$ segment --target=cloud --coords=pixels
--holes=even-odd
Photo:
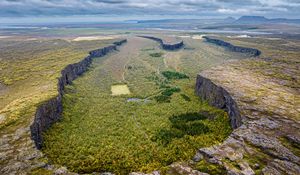
[[[216,10],[220,13],[229,14],[245,14],[249,13],[249,9],[239,8],[241,9],[232,9],[223,8]]]
[[[264,14],[270,17],[296,17],[300,18],[300,13],[298,9],[300,6],[300,0],[229,0],[152,0],[0,0],[0,17],[7,16],[61,16],[84,15],[111,14],[112,15],[128,15],[132,14],[153,15],[161,14],[170,15],[187,15],[210,16],[217,16],[228,15],[232,16],[245,15],[257,15]]]
[[[300,1],[298,0],[258,0],[258,2],[262,5],[264,5],[270,7],[299,7],[300,5]]]

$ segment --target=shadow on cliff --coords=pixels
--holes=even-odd
[[[185,137],[183,136],[187,135],[194,136],[204,134],[210,132],[209,128],[205,123],[204,125],[203,120],[209,119],[204,115],[199,113],[186,113],[180,115],[169,117],[169,119],[171,123],[171,127],[167,129],[164,128],[159,130],[152,139],[154,141],[158,142],[159,144],[166,145],[172,141],[173,139]]]

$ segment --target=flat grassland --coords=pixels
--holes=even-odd
[[[190,38],[185,39],[186,48],[175,52],[168,52],[160,50],[157,43],[143,38],[129,37],[128,43],[120,48],[120,52],[99,59],[95,59],[90,70],[81,77],[75,80],[72,86],[67,86],[63,101],[64,109],[62,121],[54,125],[45,135],[46,140],[43,150],[49,159],[50,163],[67,166],[71,171],[85,173],[109,171],[118,174],[124,174],[135,171],[149,172],[159,169],[163,171],[167,165],[177,161],[185,161],[191,159],[197,149],[222,142],[231,132],[227,114],[223,111],[211,107],[194,95],[195,78],[198,72],[220,64],[231,59],[241,59],[243,55],[226,52],[221,48]],[[127,85],[131,93],[127,95],[111,96],[111,86],[120,84]],[[173,58],[176,63],[171,63]],[[135,101],[130,99],[141,99]]]

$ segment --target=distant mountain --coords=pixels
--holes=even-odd
[[[160,19],[156,20],[139,20],[136,22],[141,23],[167,23],[176,21],[180,21],[183,19]]]
[[[262,16],[243,16],[241,17],[235,21],[235,23],[246,24],[260,23],[264,23],[268,21],[268,19]]]
[[[170,23],[190,23],[194,24],[198,23],[205,24],[209,24],[226,23],[231,23],[235,21],[236,21],[236,19],[232,17],[226,17],[228,18],[224,18],[206,19],[167,19],[149,20],[138,20],[137,23],[144,24],[153,24]]]
[[[234,23],[241,24],[256,24],[273,23],[289,23],[300,24],[300,19],[294,19],[278,18],[270,19],[266,18],[263,16],[243,16],[238,19],[234,21]]]
[[[232,17],[228,17],[223,20],[226,22],[232,22],[236,21],[236,19]]]

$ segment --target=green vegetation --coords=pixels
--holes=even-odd
[[[117,174],[126,174],[134,171],[149,172],[159,169],[164,169],[173,162],[190,160],[197,149],[222,142],[232,131],[229,124],[229,118],[225,112],[211,107],[206,103],[201,101],[194,93],[194,80],[189,80],[187,75],[167,70],[162,59],[152,59],[148,51],[140,50],[139,55],[131,58],[127,64],[135,68],[129,69],[124,66],[124,80],[130,89],[131,94],[124,96],[112,96],[110,91],[111,85],[120,83],[119,79],[114,78],[113,73],[116,66],[109,66],[108,61],[113,58],[118,65],[121,56],[116,55],[95,60],[90,71],[74,81],[73,85],[67,87],[63,102],[64,108],[62,121],[55,124],[45,135],[45,142],[43,150],[52,164],[66,165],[71,171],[82,173],[105,171],[113,172]],[[147,104],[142,102],[130,103],[126,102],[128,98],[146,98],[150,100]],[[157,69],[168,72],[165,77]],[[213,116],[213,120],[205,116],[205,112]],[[130,41],[126,47],[130,47]]]
[[[170,96],[174,94],[172,93],[179,92],[182,90],[178,87],[169,87],[171,88],[166,88],[161,94],[166,96]]]
[[[166,71],[162,72],[163,76],[167,78],[169,80],[181,79],[185,79],[189,78],[188,76],[184,74],[179,72],[169,71]]]
[[[297,143],[292,141],[285,137],[282,137],[279,139],[284,146],[293,152],[296,156],[300,156],[300,145]]]
[[[271,78],[279,84],[288,87],[296,89],[300,87],[300,81],[299,83],[300,75],[298,69],[300,52],[299,54],[299,41],[290,39],[284,39],[252,38],[222,38],[234,44],[256,48],[262,51],[262,56],[264,59],[245,60],[242,67],[253,70],[257,73]]]
[[[246,160],[249,164],[251,168],[255,171],[255,174],[260,174],[262,173],[262,169],[269,163],[270,159],[268,155],[263,153],[261,150],[256,148],[252,147],[253,149],[257,149],[256,150],[255,154],[245,154],[244,156],[244,160]]]
[[[207,173],[211,175],[223,175],[227,174],[227,172],[225,168],[217,164],[213,164],[208,162],[204,159],[202,160],[195,165],[195,168],[201,172]]]
[[[164,54],[161,52],[157,52],[155,53],[150,53],[149,55],[152,57],[160,57]]]
[[[192,97],[192,102],[183,102],[181,96],[174,96],[169,103],[160,103],[152,102],[144,104],[130,103],[126,103],[124,97],[116,97],[112,98],[107,94],[103,93],[97,94],[99,89],[95,90],[91,87],[84,86],[79,81],[73,84],[76,87],[68,87],[68,92],[64,98],[64,118],[62,122],[55,124],[51,130],[47,133],[44,151],[53,163],[65,165],[73,171],[77,172],[86,173],[96,171],[110,171],[119,174],[125,174],[134,171],[139,171],[148,172],[165,167],[175,161],[186,160],[190,159],[198,148],[218,143],[224,140],[231,131],[230,125],[223,125],[228,122],[228,118],[225,112],[211,108],[206,104],[201,102],[193,94],[193,90],[184,91]],[[199,106],[201,110],[208,110],[216,116],[216,120],[209,120],[204,116],[199,115]],[[93,105],[89,108],[86,108],[87,105]],[[78,92],[74,94],[69,92],[74,92],[73,90]],[[85,92],[85,87],[89,90]]]
[[[9,39],[9,40],[0,40],[0,115],[6,117],[0,124],[0,129],[11,124],[17,124],[24,125],[29,122],[31,122],[32,117],[34,114],[37,104],[50,98],[51,98],[57,94],[57,79],[60,75],[60,71],[68,64],[77,62],[81,60],[87,55],[88,51],[106,46],[117,40],[97,41],[89,41],[71,42],[61,39],[52,39],[48,40],[44,39],[28,40]]]
[[[171,97],[174,93],[179,92],[182,90],[178,87],[162,86],[161,85],[161,89],[163,89],[163,91],[158,95],[153,98],[158,102],[170,102]]]
[[[45,135],[45,146],[43,150],[49,159],[49,164],[56,164],[60,166],[66,166],[72,171],[79,172],[110,171],[119,174],[125,174],[132,171],[139,171],[148,172],[159,169],[165,170],[166,166],[176,161],[185,161],[191,159],[197,149],[222,142],[231,131],[226,113],[211,107],[194,95],[194,77],[201,71],[220,64],[229,59],[240,59],[241,55],[226,52],[218,47],[207,45],[197,40],[187,39],[186,44],[188,49],[166,54],[167,60],[163,60],[161,50],[156,49],[157,43],[149,44],[140,51],[139,55],[129,56],[125,66],[117,58],[110,62],[111,57],[97,59],[88,73],[76,80],[72,86],[68,86],[63,100],[64,110],[62,121],[54,125]],[[45,39],[37,37],[26,40],[14,39],[0,40],[0,117],[5,119],[0,124],[2,136],[15,134],[16,128],[27,128],[32,120],[37,105],[57,94],[57,78],[64,67],[68,64],[77,62],[87,55],[88,51],[110,44],[114,40],[104,41],[84,41],[76,42],[59,39]],[[263,56],[269,59],[255,59],[243,61],[243,67],[249,68],[259,75],[271,77],[274,82],[289,88],[299,88],[299,75],[298,71],[299,59],[299,41],[286,39],[270,40],[262,38],[233,39],[236,44],[256,47],[263,51]],[[86,35],[93,34],[102,35],[104,31],[97,29],[58,29],[45,32],[35,31],[29,34],[64,36],[68,34],[72,35],[76,32]],[[258,175],[268,162],[269,157],[260,150],[256,150],[254,155],[243,155],[245,159]],[[195,166],[198,170],[212,174],[225,174],[224,168],[202,160]],[[111,96],[111,86],[115,84],[127,84],[132,93],[124,96]],[[18,149],[24,145],[29,136],[27,135],[11,144],[13,152],[6,161],[11,161]],[[299,146],[285,138],[280,138],[281,143],[296,155],[300,155]],[[151,99],[146,103],[127,103],[126,99],[133,97]],[[41,168],[32,170],[31,174],[54,174],[50,171]],[[16,31],[24,34],[28,31],[22,29]],[[226,161],[238,167],[234,162]],[[122,73],[116,75],[117,70]]]
[[[154,140],[164,145],[169,144],[173,139],[177,138],[181,138],[185,136],[186,135],[194,136],[208,133],[210,130],[208,126],[203,122],[201,121],[207,119],[207,117],[202,115],[198,113],[186,113],[177,116],[173,116],[169,118],[171,125],[170,129],[166,129],[164,128],[158,131],[158,132],[154,138]]]
[[[155,73],[151,75],[153,76],[148,77],[149,80],[153,80],[159,88],[161,91],[159,94],[153,97],[157,102],[170,102],[171,96],[175,93],[177,93],[181,91],[180,87],[174,86],[172,86],[172,82],[168,81],[170,80],[183,79],[188,78],[188,76],[182,73],[175,72],[171,71],[165,71],[163,72],[162,73],[163,77],[157,76]],[[189,101],[188,100],[187,96],[184,96],[185,100]]]
[[[186,101],[191,101],[190,97],[184,94],[180,94],[182,98]]]

